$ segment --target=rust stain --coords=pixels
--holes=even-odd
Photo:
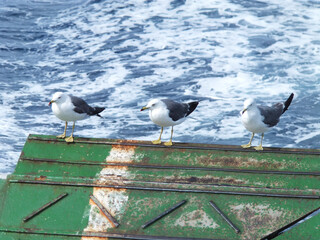
[[[117,145],[113,145],[112,149],[111,149],[109,154],[107,158],[106,157],[106,162],[110,162],[111,163],[115,162],[119,163],[132,163],[132,162],[134,159],[134,155],[136,147],[137,146],[131,146]]]
[[[124,213],[126,207],[128,202],[128,195],[125,189],[103,188],[95,187],[93,190],[93,194],[98,200],[117,221],[119,222]],[[100,210],[92,200],[89,201],[90,206],[88,226],[84,230],[84,232],[108,232],[108,229],[111,229],[115,227],[114,225]],[[128,167],[124,166],[105,166],[98,175],[96,183],[101,184],[108,184],[112,179],[116,179],[120,182],[129,177]],[[113,145],[106,159],[106,163],[111,162],[132,163],[134,156],[136,147],[134,146]],[[82,238],[88,240],[92,240],[92,238]]]
[[[47,177],[45,176],[39,176],[41,177],[36,177],[35,180],[43,181],[47,179]]]
[[[93,194],[110,213],[118,221],[124,213],[124,209],[128,201],[128,197],[126,193],[126,190],[122,189],[105,188],[101,188],[95,187],[93,193]],[[88,226],[84,230],[84,232],[106,232],[110,229],[115,227],[113,223],[105,216],[91,199],[89,202],[91,206],[89,216],[89,221]]]
[[[178,183],[197,184],[216,184],[235,185],[248,184],[248,181],[243,180],[230,177],[217,177],[211,176],[199,177],[193,176],[189,177],[179,176],[169,176],[164,179],[160,179],[161,182],[173,183],[171,182]]]
[[[129,140],[125,139],[122,139],[116,142],[121,143],[139,143],[142,142],[137,140],[133,140],[127,139]]]
[[[108,240],[108,238],[102,237],[82,237],[81,240]]]
[[[217,157],[212,154],[208,155],[199,156],[197,159],[201,164],[208,166],[215,166],[213,165],[235,167],[235,168],[240,167],[249,167],[265,169],[277,169],[282,168],[286,165],[288,165],[284,162],[285,163],[279,162],[273,162],[261,159],[257,159],[249,157],[229,157],[227,156]]]

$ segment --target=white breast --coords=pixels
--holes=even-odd
[[[90,117],[86,114],[80,114],[73,111],[74,107],[74,105],[70,102],[72,101],[65,101],[65,102],[58,104],[54,102],[53,104],[52,102],[52,110],[55,115],[55,116],[64,121],[75,121],[82,120],[88,117]]]
[[[251,109],[253,110],[248,111],[250,110],[244,111],[246,112],[241,115],[241,119],[242,123],[247,130],[254,133],[261,133],[265,132],[269,129],[267,125],[263,123],[263,118],[260,114],[258,109]]]
[[[181,123],[186,119],[184,118],[180,119],[177,121],[173,121],[169,116],[169,112],[167,108],[166,107],[164,108],[159,108],[153,109],[149,111],[149,116],[152,121],[156,124],[163,127],[172,126],[177,125]]]

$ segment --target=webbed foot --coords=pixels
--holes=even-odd
[[[260,145],[256,147],[253,148],[258,151],[262,151],[263,149],[264,148]]]
[[[64,133],[55,137],[63,139],[66,137],[66,134]]]
[[[248,144],[241,145],[242,148],[250,148],[251,146],[252,145],[248,143]]]
[[[161,140],[159,139],[157,140],[152,141],[153,144],[161,144]]]
[[[74,142],[74,140],[72,136],[65,138],[65,141],[68,142]]]

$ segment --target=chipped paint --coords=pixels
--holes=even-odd
[[[124,213],[124,211],[128,202],[128,196],[125,189],[119,189],[107,188],[95,187],[93,190],[93,194],[99,201],[110,213],[113,217],[119,221]],[[90,205],[88,226],[84,230],[84,232],[106,232],[110,229],[115,227],[110,220],[103,214],[93,201],[89,200]],[[135,152],[135,146],[124,146],[114,145],[106,159],[106,163],[114,163],[118,162],[123,163],[131,163]],[[98,175],[97,183],[102,184],[107,184],[110,179],[118,178],[118,181],[120,181],[124,178],[129,176],[128,167],[120,166],[107,166],[101,170],[101,171]],[[89,237],[83,237],[82,240],[95,240],[95,238]]]
[[[135,146],[129,146],[117,145],[113,145],[111,150],[109,154],[106,159],[106,162],[113,163],[118,163],[116,162],[125,163],[130,163],[133,161],[133,157],[135,152]]]
[[[178,238],[183,239],[199,238],[204,239],[259,239],[287,225],[319,207],[319,161],[320,150],[296,149],[277,149],[267,148],[262,152],[231,146],[178,143],[169,148],[159,145],[153,145],[149,142],[108,139],[75,138],[75,144],[69,144],[53,136],[39,136],[33,135],[28,138],[15,171],[5,182],[0,184],[0,239],[9,236],[16,239],[34,235],[47,239],[80,239],[84,240],[125,239],[170,239]],[[20,216],[26,216],[63,192],[68,192],[68,197],[32,219],[30,222],[24,222]],[[317,234],[317,221],[309,220],[297,227],[303,239],[313,239]],[[159,216],[182,200],[188,201],[181,208],[169,213],[146,229],[142,229],[143,224]],[[241,232],[237,234],[228,223],[212,208],[211,201],[217,204],[219,208]],[[291,230],[282,235],[287,239],[296,239],[296,231]],[[108,221],[112,214],[113,222]]]
[[[261,226],[279,226],[284,219],[286,219],[286,211],[275,210],[270,207],[270,204],[252,204],[248,203],[246,204],[242,204],[230,206],[231,211],[236,215],[239,220],[246,219],[246,223],[247,224],[243,225],[244,229],[244,233],[241,237],[244,239],[257,238],[262,235],[257,231],[261,231]],[[266,232],[264,235],[268,234]]]
[[[212,228],[214,229],[219,227],[219,225],[209,216],[202,210],[194,210],[194,211],[187,213],[184,214],[175,221],[174,226],[188,227],[203,228]]]
[[[81,240],[108,240],[108,238],[94,237],[82,237]]]
[[[128,197],[125,191],[121,189],[101,188],[94,188],[94,192],[93,194],[110,213],[113,216],[119,221],[120,217],[124,214],[124,208],[128,201]],[[104,232],[111,228],[114,228],[114,225],[110,221],[100,210],[93,201],[90,201],[91,208],[89,215],[89,222],[87,228],[83,231],[92,232]]]

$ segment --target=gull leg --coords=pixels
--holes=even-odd
[[[163,131],[163,127],[161,127],[161,131],[160,134],[159,139],[152,141],[153,144],[160,144],[161,142],[161,138]]]
[[[62,138],[63,140],[66,136],[66,131],[68,123],[66,120],[65,125],[64,133],[62,134],[57,136],[57,138]]]
[[[251,139],[250,140],[248,144],[242,145],[240,146],[243,148],[247,148],[251,147],[251,143],[255,134],[256,133],[252,133]]]
[[[74,141],[73,136],[73,134],[75,126],[75,120],[73,123],[72,132],[70,137],[66,138],[65,139],[66,142],[73,142]]]
[[[173,131],[173,125],[171,131],[171,136],[170,141],[164,143],[164,145],[168,146],[172,146],[173,145],[172,141]]]
[[[256,150],[261,151],[263,150],[262,143],[264,135],[264,133],[262,133],[261,137],[261,141],[259,146],[253,148]]]

